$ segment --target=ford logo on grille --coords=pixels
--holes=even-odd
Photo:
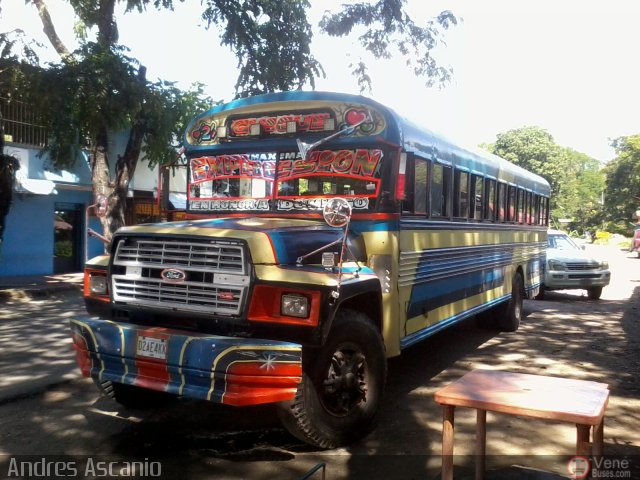
[[[162,271],[160,275],[162,279],[166,282],[173,283],[183,283],[186,279],[186,273],[182,270],[174,268],[170,268]]]

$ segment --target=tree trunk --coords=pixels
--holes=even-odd
[[[103,195],[107,198],[107,212],[101,219],[101,224],[103,228],[103,234],[109,241],[118,229],[126,225],[125,215],[129,184],[135,172],[138,160],[140,156],[147,125],[146,124],[144,108],[144,99],[141,99],[138,113],[130,130],[127,144],[123,155],[119,156],[115,166],[115,179],[111,178],[109,170],[108,134],[105,129],[98,136],[96,146],[93,153],[91,165],[92,171],[92,181],[94,188],[94,196]],[[146,82],[146,68],[141,66],[138,73],[138,80],[143,86]]]

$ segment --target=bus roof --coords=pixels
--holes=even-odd
[[[360,105],[371,108],[384,117],[386,128],[375,137],[382,136],[387,142],[401,146],[406,152],[443,164],[452,166],[473,173],[500,180],[510,184],[516,184],[537,194],[547,196],[551,193],[549,183],[543,178],[497,156],[478,148],[463,147],[440,134],[398,115],[394,110],[364,96],[331,92],[307,91],[291,91],[253,96],[218,105],[199,115],[190,122],[185,133],[184,144],[187,154],[205,150],[205,147],[195,145],[189,141],[188,134],[200,122],[209,117],[220,115],[233,115],[237,111],[264,112],[279,112],[309,109],[314,103]],[[274,143],[270,138],[269,145],[274,147]],[[280,143],[289,140],[279,139]],[[264,104],[264,111],[260,108]]]

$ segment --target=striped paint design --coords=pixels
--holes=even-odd
[[[88,318],[71,320],[71,330],[85,341],[91,363],[90,375],[100,381],[110,381],[152,389],[192,398],[233,405],[247,405],[292,399],[301,379],[301,345],[291,343],[254,339],[245,339],[206,335],[198,335],[162,328],[146,328],[138,326]],[[139,335],[167,340],[167,359],[148,358],[136,354],[136,345]]]

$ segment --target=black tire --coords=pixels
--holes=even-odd
[[[598,300],[600,299],[603,287],[592,287],[587,290],[588,294],[588,298],[592,300]]]
[[[545,296],[545,292],[544,285],[541,285],[539,291],[539,293],[533,298],[536,300],[544,300]]]
[[[103,393],[125,407],[135,409],[141,409],[152,408],[164,405],[169,401],[170,396],[165,393],[134,386],[114,382],[108,381],[95,382]]]
[[[299,440],[321,448],[334,448],[348,444],[365,436],[374,428],[383,394],[387,367],[384,344],[380,333],[366,315],[352,310],[340,310],[337,315],[326,342],[321,348],[303,350],[303,376],[293,401],[280,403],[278,410],[279,416],[286,429]]]
[[[496,315],[496,325],[501,331],[510,332],[514,332],[518,330],[523,314],[524,284],[523,278],[521,272],[516,272],[512,280],[512,293],[509,301],[499,306]]]

